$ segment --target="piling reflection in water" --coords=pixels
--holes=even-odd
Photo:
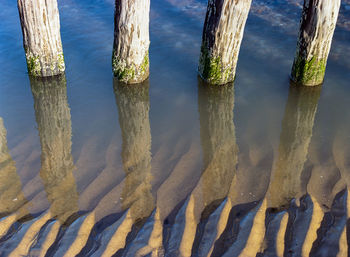
[[[59,220],[61,224],[65,223],[69,217],[78,211],[78,194],[76,188],[75,178],[73,174],[74,168],[73,160],[71,152],[71,140],[72,134],[70,110],[68,105],[67,96],[66,79],[64,74],[59,76],[47,78],[30,78],[31,86],[34,102],[35,115],[37,123],[39,134],[42,153],[41,154],[41,163],[40,176],[43,182],[48,199],[51,205],[50,210],[52,216]]]
[[[191,254],[200,255],[209,251],[208,247],[208,243],[202,245],[201,240],[210,241],[215,239],[207,232],[213,227],[213,221],[208,221],[215,210],[220,206],[227,195],[236,170],[238,148],[236,144],[235,131],[233,120],[234,96],[234,89],[233,84],[229,84],[221,86],[215,86],[206,84],[199,79],[198,86],[198,104],[200,124],[200,134],[203,157],[203,171],[201,176],[195,187],[179,211],[175,221],[181,230],[175,229],[171,233],[169,241],[166,249],[170,255],[190,256]]]
[[[312,256],[319,256],[323,254],[327,256],[331,256],[337,252],[339,256],[348,256],[348,245],[346,241],[347,234],[346,230],[348,226],[346,224],[349,213],[349,204],[348,183],[346,161],[344,163],[344,158],[348,153],[348,146],[349,142],[348,137],[344,132],[349,129],[348,117],[344,117],[327,126],[318,126],[316,132],[319,140],[312,140],[309,153],[310,167],[310,178],[307,185],[307,190],[312,200],[313,208],[313,213],[309,228],[314,227],[314,232],[307,235],[314,240],[312,245],[310,244],[308,248],[303,248]],[[342,97],[337,103],[337,109],[342,110]],[[322,131],[322,136],[318,135]],[[327,122],[330,121],[328,116]]]
[[[267,224],[265,232],[265,239],[266,245],[262,252],[269,254],[276,254],[280,256],[292,251],[298,255],[304,254],[309,251],[310,241],[312,246],[313,238],[313,225],[309,229],[308,227],[311,221],[312,215],[318,215],[312,207],[312,201],[307,193],[307,185],[308,177],[306,172],[305,165],[309,151],[309,147],[312,136],[314,122],[321,91],[321,87],[301,87],[291,84],[282,125],[282,129],[278,151],[272,171],[272,174],[268,191],[266,195],[266,218]],[[301,238],[303,243],[297,243]]]
[[[204,256],[209,255],[213,250],[213,244],[217,238],[216,237],[222,228],[220,226],[220,216],[224,216],[227,208],[227,204],[225,200],[229,192],[233,179],[236,175],[236,167],[238,159],[238,148],[236,140],[234,121],[234,87],[233,83],[219,86],[210,85],[199,79],[198,88],[198,102],[200,125],[201,146],[202,146],[204,169],[200,181],[198,185],[202,187],[202,201],[204,206],[200,209],[200,220],[193,246],[192,253],[199,256]],[[215,212],[221,213],[221,215],[213,214]]]
[[[306,184],[303,184],[302,173],[307,156],[310,142],[312,137],[312,131],[319,98],[320,97],[321,87],[299,87],[292,84],[290,87],[288,99],[282,124],[282,129],[278,151],[278,155],[274,165],[268,196],[268,206],[272,208],[287,208],[291,200],[294,198],[298,199],[306,193]]]
[[[19,256],[30,255],[41,256],[45,255],[51,246],[55,246],[59,241],[59,232],[65,231],[75,218],[78,211],[78,195],[75,180],[73,173],[74,167],[71,152],[71,118],[67,100],[66,84],[66,80],[64,75],[47,78],[30,78],[31,87],[34,100],[34,106],[41,147],[41,166],[39,175],[35,177],[25,185],[33,195],[28,207],[33,215],[28,218],[27,224],[20,226],[13,237],[17,238],[18,242],[12,245],[10,241],[5,242],[3,246],[4,253],[9,256]],[[45,197],[45,193],[39,190],[40,178],[43,183],[49,205],[46,204]],[[20,210],[25,210],[26,204]]]
[[[150,103],[149,102],[149,84],[148,80],[141,84],[133,85],[127,85],[115,80],[114,85],[116,100],[118,106],[119,120],[122,136],[122,160],[125,173],[125,182],[121,198],[123,209],[131,208],[131,215],[135,221],[149,216],[155,205],[151,190],[151,183],[152,179],[151,170],[151,136],[149,116]]]
[[[216,240],[210,243],[211,250],[207,256],[254,256],[261,250],[263,243],[265,231],[265,219],[266,201],[262,200],[265,196],[269,183],[273,159],[273,148],[268,134],[271,129],[269,123],[267,127],[261,126],[257,130],[257,126],[261,118],[264,110],[255,110],[253,117],[248,117],[246,128],[241,136],[239,147],[237,171],[232,181],[228,195],[224,205],[220,211],[220,217],[217,222]],[[207,243],[203,241],[203,244]]]
[[[22,189],[22,184],[20,178],[17,173],[17,169],[14,161],[9,153],[9,150],[7,144],[7,132],[2,118],[0,116],[0,218],[7,217],[5,216],[11,215],[21,208],[27,201],[23,194]],[[0,238],[5,234],[11,225],[16,219],[16,217],[10,220],[6,218],[0,222]],[[22,216],[26,213],[25,211]]]
[[[122,160],[125,176],[120,195],[119,203],[121,211],[125,212],[116,223],[116,228],[114,234],[106,244],[105,249],[100,249],[102,256],[110,256],[117,252],[119,255],[134,256],[138,252],[143,250],[142,243],[132,246],[132,244],[126,245],[127,241],[133,240],[140,241],[137,237],[137,233],[143,226],[155,207],[155,199],[152,193],[151,156],[151,136],[149,116],[150,103],[149,102],[149,84],[148,80],[140,84],[133,85],[129,85],[119,82],[115,79],[114,82],[114,89],[119,115],[119,124],[121,129],[122,139]]]
[[[338,256],[345,256],[349,254],[348,245],[349,240],[350,208],[350,200],[349,196],[350,192],[350,158],[349,160],[350,152],[350,141],[349,132],[350,122],[349,117],[344,117],[346,118],[340,120],[340,124],[338,124],[338,128],[335,134],[332,146],[332,150],[336,166],[339,170],[340,174],[340,180],[345,184],[342,186],[346,187],[346,195],[347,199],[342,199],[346,201],[343,206],[345,207],[338,217],[344,218],[343,222],[344,222],[342,230],[339,225],[337,231],[341,231],[340,237],[335,237],[336,240],[329,240],[330,238],[326,238],[328,241],[328,246],[338,245],[339,241],[339,252]],[[338,107],[342,107],[340,103]],[[341,208],[333,208],[336,210]],[[337,184],[341,184],[338,181]],[[347,98],[345,101],[347,102]]]
[[[39,215],[26,222],[22,229],[14,230],[21,242],[15,245],[5,236],[0,239],[0,250],[13,256],[23,255],[72,256],[274,256],[321,256],[324,252],[329,256],[347,256],[347,223],[349,215],[346,188],[349,182],[349,172],[347,130],[349,122],[335,125],[336,129],[325,139],[320,140],[318,122],[316,128],[316,140],[314,125],[321,91],[321,87],[308,88],[291,85],[282,123],[282,129],[275,150],[266,130],[257,126],[258,115],[248,119],[247,127],[239,141],[239,150],[236,138],[234,109],[235,99],[233,85],[210,86],[198,81],[198,109],[200,129],[200,136],[184,151],[168,148],[162,159],[152,158],[151,147],[149,84],[127,85],[114,81],[114,90],[122,136],[121,149],[122,176],[114,185],[104,190],[91,191],[91,197],[98,196],[92,211],[77,207],[78,196],[73,175],[74,167],[71,152],[71,124],[64,76],[49,79],[31,80],[35,111],[42,151],[40,177],[43,182],[50,207],[42,208]],[[0,224],[1,231],[8,231],[10,226],[25,213],[26,201],[22,194],[20,181],[6,145],[6,133],[1,122],[1,168],[11,181],[0,181],[1,197],[16,197],[21,203],[11,203],[7,198],[0,204],[3,216],[7,216]],[[173,154],[180,154],[177,163],[167,177],[160,172],[165,167],[164,160]],[[110,176],[114,176],[120,167],[113,167]],[[13,213],[17,213],[15,218],[7,220]],[[198,177],[189,179],[197,171]],[[186,186],[186,193],[178,192]],[[92,182],[85,190],[96,185]],[[104,176],[102,171],[96,178]],[[157,165],[160,170],[152,171]],[[199,156],[202,149],[202,160]]]
[[[218,201],[222,200],[226,197],[236,170],[238,148],[236,142],[233,110],[234,108],[234,87],[232,83],[220,86],[209,85],[203,82],[199,82],[198,91],[198,100],[200,124],[200,133],[204,164],[204,169],[201,177],[202,183],[203,202],[205,206],[209,206],[214,203],[214,210],[219,203]]]

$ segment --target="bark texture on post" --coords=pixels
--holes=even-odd
[[[304,3],[296,52],[291,75],[293,81],[300,84],[310,86],[319,85],[323,83],[327,61],[330,50],[341,2],[340,0],[304,0]]]
[[[34,102],[35,113],[39,134],[41,146],[41,165],[40,176],[43,181],[48,200],[51,204],[50,211],[63,225],[68,218],[78,211],[78,196],[75,179],[73,172],[75,168],[73,162],[73,158],[71,152],[71,137],[72,135],[70,110],[67,102],[66,81],[64,74],[50,78],[31,78],[31,86]]]
[[[116,0],[115,5],[115,18],[114,41],[112,61],[112,66],[114,74],[120,81],[130,84],[139,83],[148,78],[149,74],[149,53],[148,55],[150,41],[149,40],[149,22],[150,0]]]
[[[23,35],[23,40],[27,63],[28,73],[33,76],[41,76],[43,77],[56,75],[64,72],[65,68],[62,46],[60,32],[59,12],[56,0],[38,0],[34,1],[30,0],[18,0],[18,7]]]
[[[251,4],[251,0],[238,0],[234,1],[228,0],[209,0],[206,17],[204,25],[201,50],[199,62],[199,74],[204,80],[212,84],[224,84],[233,81],[235,77],[237,61],[242,40],[245,26]]]

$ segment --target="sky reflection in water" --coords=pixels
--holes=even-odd
[[[150,79],[141,85],[133,87],[122,85],[113,79],[111,69],[114,0],[59,0],[62,38],[67,69],[65,75],[54,79],[30,79],[27,74],[17,8],[11,0],[1,2],[0,53],[0,213],[0,255],[17,254],[72,256],[76,254],[96,256],[118,254],[128,256],[147,254],[204,256],[211,253],[215,256],[255,255],[259,252],[268,255],[282,254],[297,256],[304,254],[333,256],[347,249],[345,227],[348,215],[347,197],[350,169],[349,105],[350,57],[350,2],[343,1],[323,87],[296,88],[289,84],[289,74],[295,52],[301,1],[254,1],[247,23],[234,85],[210,88],[199,82],[196,72],[206,5],[205,0],[152,0],[151,15]]]

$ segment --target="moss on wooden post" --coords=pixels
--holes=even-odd
[[[209,0],[206,17],[204,25],[201,50],[199,62],[199,74],[203,79],[211,84],[225,84],[234,81],[236,70],[237,61],[242,40],[245,26],[251,4],[251,0],[238,0],[234,1],[228,0]]]
[[[150,0],[116,0],[115,9],[115,19],[114,42],[112,58],[112,66],[115,77],[122,82],[129,84],[139,83],[147,79],[149,75],[149,22]]]
[[[319,85],[323,83],[327,61],[331,46],[333,36],[336,25],[340,4],[340,0],[328,1],[330,0],[304,0],[303,12],[302,15],[296,53],[291,74],[291,79],[298,84],[309,86]]]
[[[57,75],[64,72],[65,68],[60,32],[59,12],[56,0],[38,0],[34,1],[30,0],[18,0],[18,7],[22,30],[24,48],[27,62],[28,72],[31,76],[44,77]]]

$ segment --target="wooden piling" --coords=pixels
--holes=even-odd
[[[298,84],[309,86],[319,85],[323,83],[327,61],[331,46],[333,36],[338,16],[341,0],[304,0],[303,10],[300,25],[299,36],[297,44],[297,48],[292,70],[291,79]]]
[[[242,40],[245,26],[251,4],[251,0],[238,0],[234,1],[228,0],[209,0],[202,38],[202,43],[199,64],[199,74],[203,79],[211,84],[224,84],[233,81],[235,77],[237,61]]]
[[[112,64],[113,72],[117,79],[125,83],[132,84],[141,82],[148,78],[149,74],[149,53],[148,55],[150,41],[149,40],[149,22],[150,0],[116,0],[115,7],[115,18],[114,41],[112,60]]]
[[[57,75],[63,73],[65,69],[65,67],[60,32],[60,26],[58,6],[56,0],[38,0],[34,1],[30,0],[18,0],[18,7],[22,30],[24,47],[27,63],[28,71],[29,75],[43,77]]]

